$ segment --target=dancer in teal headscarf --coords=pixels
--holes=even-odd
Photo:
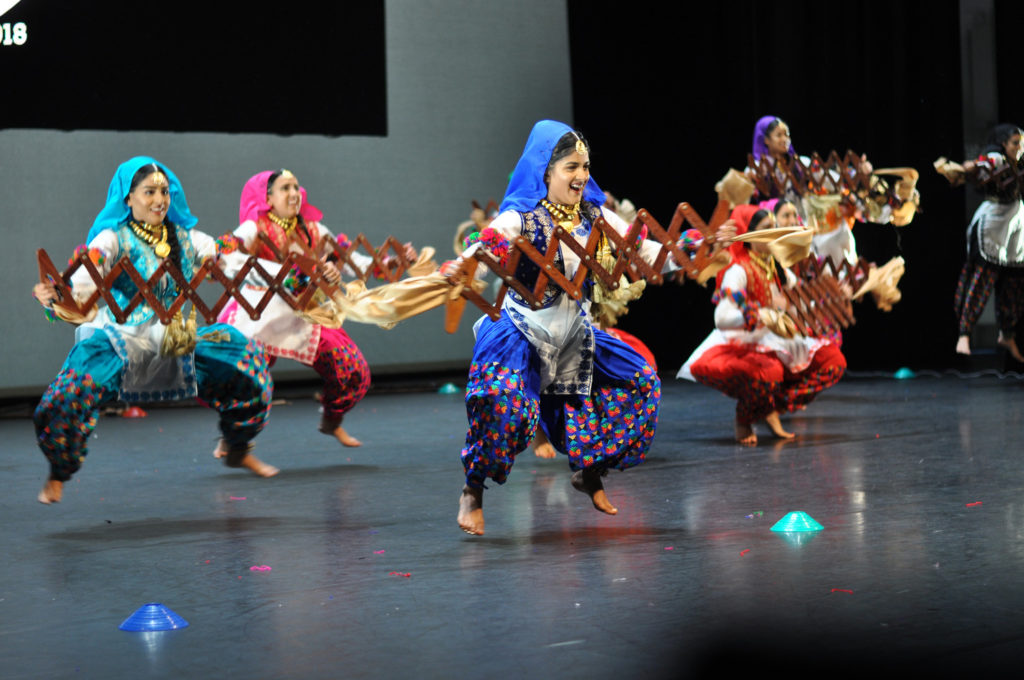
[[[250,341],[229,325],[219,324],[197,329],[177,319],[168,327],[159,322],[153,309],[144,302],[121,324],[106,307],[89,319],[77,319],[76,342],[59,373],[47,390],[34,413],[37,440],[50,465],[50,474],[37,499],[46,504],[60,501],[64,484],[81,466],[101,405],[115,400],[151,402],[195,398],[220,412],[221,448],[230,467],[245,467],[262,476],[273,476],[278,470],[250,454],[251,441],[261,430],[269,414],[272,385],[264,353],[255,341]],[[120,165],[111,182],[106,202],[88,235],[87,253],[104,276],[124,257],[148,280],[165,257],[173,260],[188,280],[202,261],[217,254],[217,245],[209,236],[192,230],[197,220],[190,212],[179,180],[166,166],[149,157],[136,157]],[[123,272],[110,287],[116,303],[124,307],[139,290]],[[152,291],[166,307],[178,296],[175,282],[165,275]],[[82,267],[71,279],[76,298],[88,296],[96,286]],[[33,293],[44,307],[51,308],[57,294],[51,284],[37,284]]]
[[[469,426],[462,458],[466,473],[457,522],[467,534],[484,534],[482,500],[485,480],[504,483],[518,453],[524,450],[541,427],[554,447],[568,456],[574,488],[589,495],[595,508],[610,515],[618,513],[603,489],[602,477],[611,469],[625,469],[642,462],[655,432],[660,392],[659,377],[645,360],[631,348],[593,326],[590,314],[592,286],[586,286],[584,299],[578,302],[560,289],[549,285],[537,310],[509,289],[499,321],[484,317],[475,325],[476,343],[465,394]],[[624,236],[629,226],[603,205],[605,197],[590,175],[590,147],[582,136],[564,123],[543,120],[534,126],[508,186],[499,214],[462,256],[467,258],[477,247],[486,247],[499,259],[507,253],[511,240],[523,235],[542,253],[546,251],[556,223],[585,244],[594,222],[602,216]],[[581,261],[573,250],[560,247],[553,264],[571,280]],[[522,257],[515,276],[532,291],[537,279],[538,267]],[[637,250],[652,264],[661,244],[644,240]]]

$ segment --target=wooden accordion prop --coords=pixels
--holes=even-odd
[[[491,318],[498,320],[504,297],[511,287],[530,307],[539,308],[547,286],[554,285],[576,300],[581,299],[586,279],[591,276],[597,279],[609,290],[617,290],[623,277],[632,282],[642,279],[653,284],[662,284],[661,270],[667,258],[672,257],[687,277],[695,279],[709,266],[723,248],[713,239],[717,229],[728,218],[729,206],[725,201],[719,203],[710,221],[706,223],[690,204],[683,202],[678,205],[668,228],[664,228],[648,211],[641,209],[624,237],[600,217],[595,221],[585,244],[581,244],[567,231],[556,225],[545,253],[541,253],[526,238],[519,236],[511,242],[507,256],[500,260],[483,248],[474,251],[448,279],[458,293],[448,298],[445,329],[452,334],[456,331],[467,300],[472,302]],[[490,270],[502,281],[493,301],[489,301],[471,285],[481,264]],[[553,265],[560,244],[570,249],[580,258],[580,265],[570,280]],[[540,268],[536,283],[532,291],[515,278],[515,273],[522,258],[527,258]],[[648,264],[640,255],[636,246],[646,228],[649,238],[662,244],[653,264]],[[693,251],[685,251],[677,244],[684,222],[700,232],[704,239]],[[611,246],[614,261],[609,268],[601,264],[598,254],[603,239]]]
[[[912,168],[875,169],[871,174],[862,170],[863,158],[850,149],[843,156],[832,150],[824,159],[815,151],[806,161],[797,155],[773,162],[766,155],[756,161],[752,154],[748,154],[748,166],[743,174],[761,197],[778,197],[793,193],[801,198],[834,196],[851,212],[877,216],[883,207],[889,205],[894,216],[890,218],[895,226],[906,226],[919,210],[920,197],[915,187],[919,174]],[[901,178],[893,181],[885,179],[884,174]]]
[[[342,246],[332,239],[324,239],[326,253],[316,253],[306,243],[292,235],[284,248],[280,248],[261,232],[258,237],[274,254],[277,262],[282,265],[276,275],[270,274],[255,256],[250,255],[235,276],[229,278],[212,259],[205,260],[188,280],[175,263],[166,258],[148,279],[144,278],[126,257],[118,260],[104,277],[85,251],[72,258],[65,272],[59,272],[44,249],[37,250],[40,282],[53,284],[58,294],[54,306],[62,309],[69,318],[85,318],[100,299],[104,300],[116,320],[123,324],[132,312],[144,302],[150,306],[161,323],[168,325],[189,301],[206,323],[213,323],[232,297],[252,319],[258,319],[275,294],[283,299],[295,310],[301,312],[316,303],[314,297],[319,291],[329,298],[338,291],[338,286],[328,283],[319,266],[319,257],[336,258],[339,268],[345,266],[364,282],[372,276],[390,282],[398,281],[413,262],[406,257],[404,246],[394,237],[388,237],[380,247],[374,247],[362,233],[348,245]],[[76,300],[72,294],[71,279],[79,268],[84,268],[97,287],[85,300]],[[110,287],[121,275],[127,275],[139,290],[123,308],[117,304]],[[240,290],[251,271],[268,284],[265,293],[253,307]],[[178,294],[171,304],[164,306],[153,289],[166,275],[174,281]],[[199,291],[201,285],[208,280],[217,284],[220,295],[212,305],[207,305]],[[372,258],[372,264],[363,269],[356,265],[351,256],[360,247]],[[286,284],[286,279],[296,275],[306,278],[303,285],[294,289]]]
[[[1024,196],[1024,158],[1020,159],[1011,159],[1004,163],[996,165],[986,159],[975,164],[974,168],[966,174],[968,180],[986,194],[993,194],[1002,199],[1008,200]]]
[[[789,320],[774,329],[778,334],[787,336],[798,335],[813,337],[824,337],[853,325],[856,321],[853,313],[851,297],[843,290],[839,280],[847,281],[854,289],[867,279],[870,265],[863,257],[854,265],[844,261],[838,268],[830,258],[825,258],[822,262],[811,256],[792,267],[797,279],[796,284],[781,291],[789,304],[785,313]],[[787,328],[790,332],[778,332]]]

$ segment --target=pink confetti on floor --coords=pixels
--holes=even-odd
[[[980,506],[984,503],[980,501],[977,502],[968,503],[967,502],[966,507],[971,507]]]
[[[745,555],[746,553],[750,552],[750,549],[745,549],[741,551],[740,554],[741,557]]]
[[[375,549],[374,554],[384,554],[385,552],[385,550],[376,550]]]
[[[832,588],[831,591],[833,593],[840,592],[849,594],[853,594],[853,590],[844,589]]]
[[[404,573],[392,571],[388,574],[391,576],[396,576],[406,578],[411,578],[411,573]]]
[[[240,497],[230,496],[229,499],[234,501],[237,500],[246,500],[246,497]]]
[[[672,546],[668,546],[664,548],[667,552],[668,551],[674,550],[674,547]]]
[[[250,567],[250,571],[270,571],[273,569],[269,566],[265,565],[255,565]]]

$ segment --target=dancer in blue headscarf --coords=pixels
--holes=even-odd
[[[75,344],[57,376],[33,413],[38,443],[50,464],[50,473],[37,500],[48,503],[61,501],[63,485],[82,465],[101,405],[119,399],[126,402],[179,400],[194,397],[220,412],[221,448],[227,452],[226,463],[233,467],[246,467],[261,476],[273,476],[278,470],[250,454],[251,440],[262,430],[269,413],[272,383],[262,347],[224,323],[197,329],[193,321],[185,323],[179,316],[168,327],[160,323],[153,309],[145,302],[134,310],[124,324],[118,323],[108,307],[86,319],[66,319],[78,324]],[[136,157],[120,165],[111,182],[106,203],[90,230],[86,250],[99,271],[105,276],[124,257],[148,280],[166,257],[173,260],[188,280],[204,259],[216,256],[217,244],[207,235],[191,230],[197,220],[190,212],[179,180],[166,166],[149,157]],[[123,309],[139,290],[123,272],[111,285],[112,297]],[[72,277],[75,298],[84,300],[96,287],[83,266]],[[175,282],[166,274],[152,291],[168,307],[178,294]],[[33,295],[50,310],[57,294],[52,284],[37,284]]]
[[[631,348],[594,327],[589,313],[593,286],[587,285],[584,299],[578,302],[555,286],[547,286],[539,309],[534,309],[510,288],[498,322],[483,316],[475,326],[476,342],[467,385],[466,403],[469,427],[462,455],[466,476],[458,514],[458,525],[469,534],[484,534],[482,499],[485,480],[504,483],[517,455],[529,445],[539,425],[555,448],[569,456],[573,487],[589,495],[596,509],[609,514],[618,513],[604,492],[602,478],[610,468],[625,469],[642,462],[655,432],[660,394],[660,380],[647,362]],[[584,244],[596,219],[602,216],[623,235],[629,227],[611,211],[601,207],[606,198],[590,175],[590,148],[583,136],[563,123],[543,120],[534,126],[508,187],[498,215],[462,257],[470,256],[474,248],[487,247],[497,258],[507,253],[510,240],[522,235],[544,254],[556,223]],[[571,249],[560,247],[553,264],[571,280],[580,260]],[[531,290],[537,281],[538,267],[522,257],[515,276]],[[651,263],[661,244],[644,240],[639,252]]]

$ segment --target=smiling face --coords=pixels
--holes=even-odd
[[[574,205],[582,200],[584,189],[590,178],[590,161],[588,152],[581,153],[575,150],[555,163],[546,174],[545,178],[548,188],[547,200],[553,203],[563,205]]]
[[[791,143],[790,131],[787,124],[778,119],[776,126],[765,136],[765,143],[770,154],[775,157],[780,157],[788,154]]]
[[[129,194],[126,201],[132,212],[132,216],[135,221],[147,224],[161,224],[166,216],[170,201],[169,194],[169,184],[165,175],[160,172],[154,172],[136,185]]]
[[[301,195],[297,178],[290,173],[283,173],[275,179],[272,185],[268,187],[267,201],[271,208],[271,212],[282,219],[290,219],[298,215],[301,208]]]

